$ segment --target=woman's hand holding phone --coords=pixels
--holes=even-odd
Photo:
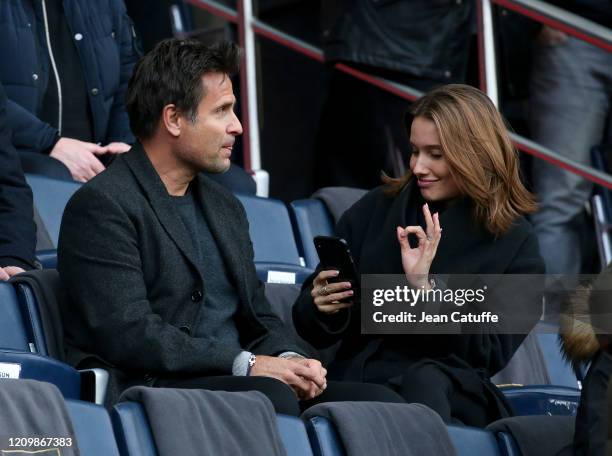
[[[343,302],[339,301],[345,299],[352,297],[354,293],[351,283],[347,281],[330,283],[328,280],[337,277],[340,271],[336,270],[323,270],[317,274],[313,282],[313,287],[311,291],[311,295],[318,310],[323,313],[329,315],[336,313],[343,309],[353,306],[353,301]]]

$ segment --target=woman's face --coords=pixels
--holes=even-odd
[[[461,194],[451,173],[442,151],[436,126],[434,122],[424,117],[415,117],[412,121],[410,139],[412,150],[410,161],[410,168],[416,179],[422,195],[425,200],[429,202],[443,201],[455,198]]]

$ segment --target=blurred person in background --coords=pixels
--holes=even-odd
[[[9,102],[7,106],[9,125],[13,132],[13,142],[20,154],[25,172],[35,173],[85,182],[103,170],[113,154],[126,152],[134,141],[124,105],[126,87],[138,54],[135,43],[135,33],[122,0],[91,1],[79,0],[41,0],[27,1],[10,0],[0,2],[0,80],[4,84]]]
[[[0,280],[4,281],[16,274],[36,267],[35,253],[36,235],[36,229],[33,219],[33,209],[32,194],[30,189],[25,181],[18,155],[11,142],[11,134],[7,124],[6,96],[3,88],[0,83]]]
[[[388,0],[372,1],[342,0],[327,0],[321,3],[323,47],[326,62],[330,65],[343,63],[369,74],[407,85],[421,91],[427,91],[438,85],[465,82],[470,45],[471,27],[474,18],[475,6],[473,1]],[[315,150],[316,188],[328,186],[346,186],[364,188],[378,186],[380,169],[392,176],[400,176],[405,168],[403,151],[410,150],[404,129],[396,121],[404,114],[406,106],[405,100],[338,70],[330,69],[329,93],[323,108]]]
[[[610,140],[612,133],[612,53],[555,29],[543,26],[535,43],[530,89],[530,126],[533,140],[569,159],[587,165],[591,163],[591,148]],[[584,219],[584,207],[592,192],[592,183],[583,177],[541,160],[534,160],[532,171],[533,186],[539,202],[539,211],[532,215],[548,274],[580,274],[587,253],[582,248],[581,236]],[[608,0],[555,0],[549,2],[612,29],[612,2]]]

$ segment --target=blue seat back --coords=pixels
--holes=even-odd
[[[297,417],[280,414],[277,414],[277,425],[281,439],[285,447],[288,456],[313,456],[304,422]]]
[[[281,263],[302,266],[288,211],[283,202],[277,200],[241,194],[235,194],[245,208],[249,224],[249,233],[253,243],[255,262],[268,263]]]
[[[57,247],[58,240],[62,215],[66,205],[72,195],[79,189],[82,184],[75,182],[53,179],[42,176],[27,174],[25,179],[32,189],[34,204],[54,246]]]
[[[538,342],[543,355],[550,380],[550,385],[563,386],[573,388],[578,388],[578,380],[570,362],[563,358],[559,341],[558,332],[558,326],[546,323],[539,323],[538,326],[540,329],[537,335]]]
[[[347,454],[334,426],[327,418],[321,417],[311,417],[306,423],[308,435],[314,456],[342,456]]]
[[[54,384],[60,391],[65,398],[79,399],[81,390],[81,381],[79,372],[69,365],[48,357],[26,352],[4,350],[0,350],[0,372],[2,372],[7,365],[13,369],[19,369],[19,378],[43,381]]]
[[[12,283],[0,282],[0,348],[30,352],[31,334],[26,321],[24,320],[18,299]]]
[[[576,415],[581,394],[578,389],[568,387],[548,385],[531,385],[526,387],[508,388],[503,389],[504,394],[511,404],[517,416],[532,415],[564,415],[571,416]]]
[[[298,244],[301,253],[305,261],[306,267],[313,269],[318,265],[319,258],[313,243],[313,237],[320,235],[332,236],[334,232],[334,224],[331,215],[323,202],[318,199],[302,199],[291,202],[289,205],[297,236]]]
[[[141,404],[132,402],[123,402],[114,406],[111,412],[111,418],[120,452],[124,456],[157,456],[157,451],[151,429],[145,412]],[[310,446],[304,423],[296,417],[284,415],[277,415],[277,425],[281,439],[285,447],[288,456],[313,456]]]
[[[486,455],[489,456],[501,455],[499,444],[495,435],[491,432],[480,429],[464,426],[448,425],[447,428],[450,438],[456,450],[458,456]]]
[[[117,443],[122,456],[157,456],[157,451],[147,417],[141,405],[133,402],[123,402],[114,406],[111,412],[111,418],[116,437]]]
[[[104,407],[97,405],[76,400],[66,400],[66,406],[70,417],[81,454],[89,456],[119,456],[119,451],[116,443],[112,425],[107,411]]]

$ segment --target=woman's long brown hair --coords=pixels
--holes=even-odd
[[[465,85],[454,84],[439,87],[428,93],[414,103],[409,112],[412,117],[422,117],[433,121],[436,125],[442,151],[449,166],[450,172],[462,194],[472,199],[474,203],[474,215],[477,222],[481,223],[497,237],[508,231],[516,217],[536,211],[535,197],[523,185],[520,176],[518,155],[511,142],[504,120],[488,97],[478,89]],[[409,169],[401,178],[391,178],[383,174],[382,178],[388,195],[396,195],[408,184],[412,177],[412,173]]]

